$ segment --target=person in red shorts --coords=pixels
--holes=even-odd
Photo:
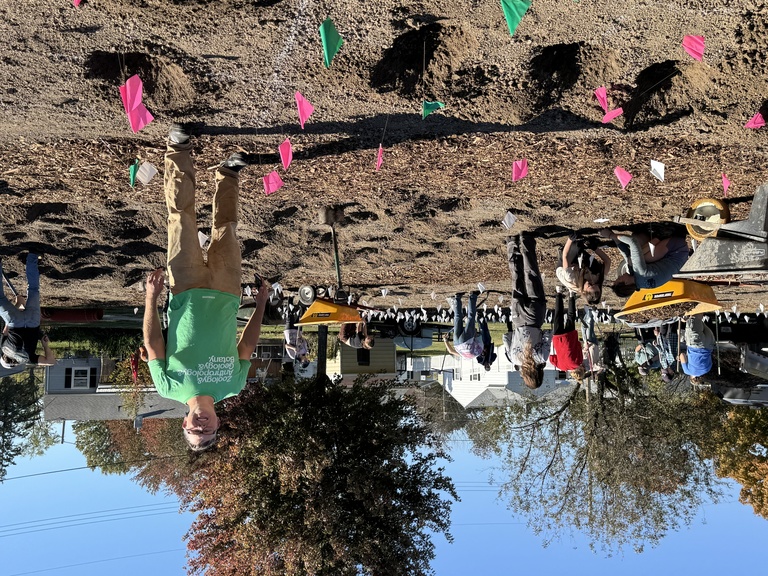
[[[564,308],[562,288],[558,285],[555,303],[553,325],[552,351],[549,357],[550,363],[558,369],[564,371],[577,369],[583,362],[583,356],[582,347],[575,327],[576,309],[576,298],[574,293],[569,293],[568,311],[564,315]]]

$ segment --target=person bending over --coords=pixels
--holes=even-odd
[[[0,286],[0,317],[5,323],[0,340],[0,366],[15,373],[22,371],[27,365],[52,366],[56,363],[56,358],[47,335],[43,334],[40,328],[41,320],[41,309],[38,261],[38,255],[29,253],[26,259],[27,298],[16,295],[13,303],[6,297],[2,286]],[[43,355],[37,355],[38,341],[42,345]],[[2,265],[0,260],[0,276],[3,276]]]
[[[637,290],[655,288],[659,287],[671,280],[674,274],[678,273],[689,258],[689,249],[685,238],[674,236],[663,240],[651,239],[644,235],[634,235],[618,234],[608,229],[600,230],[600,236],[612,239],[624,257],[625,263],[620,274],[613,283],[612,288],[616,295],[625,299]]]
[[[525,232],[507,239],[507,258],[512,280],[511,321],[507,323],[508,332],[503,336],[507,358],[520,373],[526,386],[532,389],[540,387],[543,381],[543,371],[549,353],[550,345],[542,328],[546,313],[546,298],[536,256],[536,240],[531,234]]]

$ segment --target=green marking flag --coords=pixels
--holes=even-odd
[[[132,188],[135,187],[135,183],[137,175],[139,168],[139,159],[137,158],[129,167],[129,175],[130,185]]]
[[[445,107],[444,103],[438,101],[432,102],[427,101],[423,101],[422,106],[422,119],[424,119],[430,114],[436,111]]]
[[[514,35],[516,29],[525,13],[531,5],[531,0],[501,0],[501,6],[511,35]]]
[[[340,36],[331,19],[327,18],[321,25],[319,29],[324,55],[324,64],[326,68],[330,68],[331,63],[334,57],[343,45],[343,40]]]

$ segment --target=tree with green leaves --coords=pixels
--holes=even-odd
[[[75,444],[77,448],[86,458],[86,465],[96,468],[100,468],[105,474],[124,474],[128,472],[131,466],[125,463],[131,460],[130,455],[122,453],[112,438],[112,434],[107,421],[93,420],[95,421],[78,421],[73,424],[73,430],[76,437]]]
[[[713,473],[711,463],[698,446],[721,418],[724,408],[715,400],[675,389],[651,391],[643,387],[636,372],[617,360],[606,358],[607,371],[598,378],[595,389],[588,395],[582,386],[575,384],[566,398],[555,401],[533,398],[524,405],[487,410],[482,421],[473,423],[466,430],[475,443],[474,450],[485,457],[494,454],[501,458],[501,495],[513,512],[526,518],[530,527],[543,536],[545,545],[573,531],[583,532],[593,548],[609,554],[629,546],[640,552],[645,545],[656,545],[667,532],[690,523],[702,504],[720,498],[721,487]]]
[[[26,443],[39,425],[42,408],[40,390],[30,369],[27,377],[5,377],[0,380],[0,482],[6,476],[7,468],[12,465],[17,457],[25,453]]]
[[[214,576],[258,574],[323,574],[418,575],[431,573],[429,565],[435,554],[430,533],[448,534],[451,499],[457,498],[452,482],[436,464],[446,457],[432,432],[409,401],[391,396],[388,382],[358,382],[349,390],[322,377],[311,380],[286,380],[270,386],[250,385],[238,396],[224,401],[218,447],[199,458],[194,482],[178,495],[184,506],[199,514],[187,535],[190,556],[189,572]]]

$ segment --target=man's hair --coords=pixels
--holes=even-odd
[[[532,344],[528,343],[524,346],[521,362],[520,372],[524,383],[529,389],[537,389],[543,384],[543,371],[544,365],[536,363],[533,357],[533,349]]]
[[[217,442],[218,436],[218,430],[213,433],[214,435],[212,439],[196,444],[191,443],[189,437],[185,429],[183,436],[188,445],[189,449],[195,452],[201,452],[207,450],[213,446]]]
[[[638,289],[635,283],[615,283],[611,287],[613,291],[616,295],[621,298],[626,298],[632,295]]]

